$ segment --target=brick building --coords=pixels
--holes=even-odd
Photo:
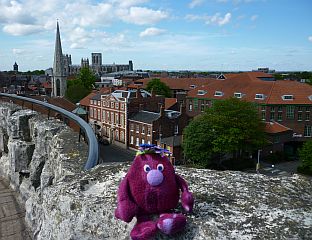
[[[186,99],[187,111],[188,115],[193,117],[203,112],[206,108],[211,107],[214,101],[227,98],[234,97],[257,104],[260,117],[265,122],[276,122],[288,129],[292,130],[293,134],[288,140],[288,145],[294,147],[293,152],[300,143],[312,138],[312,126],[310,118],[310,112],[312,108],[312,86],[304,83],[300,83],[296,81],[289,81],[283,80],[277,81],[269,74],[258,72],[247,72],[236,74],[226,74],[204,86],[198,87],[196,89],[189,91]]]
[[[164,104],[164,97],[153,95],[142,89],[133,89],[129,90],[125,89],[120,89],[108,94],[99,94],[91,98],[89,110],[89,122],[98,136],[108,139],[110,142],[125,148],[128,148],[128,125],[127,123],[129,116],[141,110],[158,111],[161,104]]]
[[[152,144],[156,144],[173,152],[173,157],[180,161],[184,158],[182,156],[181,145],[182,133],[183,129],[187,126],[190,118],[186,115],[184,106],[180,108],[180,111],[167,110],[166,111],[162,105],[160,112],[156,112],[140,111],[134,114],[128,119],[129,125],[129,130],[128,134],[129,138],[129,148],[138,149],[139,145],[145,143]]]

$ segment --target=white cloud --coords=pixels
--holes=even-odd
[[[231,13],[227,13],[222,17],[220,13],[217,13],[212,16],[204,15],[190,15],[192,14],[186,15],[185,19],[190,21],[203,20],[206,24],[211,25],[215,25],[222,26],[229,23],[231,19],[232,16]]]
[[[156,36],[159,35],[164,34],[162,33],[166,32],[166,30],[152,27],[150,28],[148,28],[144,30],[144,31],[140,33],[140,37]]]
[[[12,51],[13,54],[16,55],[21,55],[26,53],[27,51],[24,49],[13,48]]]
[[[44,30],[42,26],[35,25],[31,25],[16,23],[12,23],[14,24],[8,24],[4,25],[3,30],[5,32],[14,36],[29,35],[35,33],[37,33]]]
[[[255,21],[258,17],[258,15],[252,15],[250,19],[251,21]]]
[[[312,36],[309,36],[308,39],[311,43],[312,41]]]
[[[120,5],[119,6],[123,8],[127,8],[131,6],[134,6],[139,5],[150,1],[148,0],[113,0],[112,3],[116,3]]]
[[[192,0],[189,4],[189,6],[190,8],[194,8],[199,6],[203,4],[204,2],[204,0]]]
[[[165,12],[160,10],[153,10],[148,8],[142,7],[132,7],[129,9],[121,9],[117,11],[118,16],[124,21],[129,23],[133,23],[139,25],[147,25],[154,24],[168,17],[168,13]]]

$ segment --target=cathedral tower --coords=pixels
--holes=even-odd
[[[62,51],[61,41],[59,27],[58,21],[57,23],[56,39],[55,43],[54,62],[53,66],[52,85],[52,97],[64,97],[67,87],[66,76],[64,68],[64,61]]]

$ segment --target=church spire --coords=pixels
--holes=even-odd
[[[59,24],[57,20],[56,38],[55,43],[54,59],[53,70],[53,78],[52,83],[53,87],[52,92],[52,96],[58,96],[62,97],[65,96],[66,86],[66,78],[64,72],[64,61],[62,51],[61,40],[60,35]]]

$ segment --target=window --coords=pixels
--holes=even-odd
[[[205,95],[207,92],[208,91],[202,90],[198,90],[197,96],[198,95]]]
[[[148,127],[147,134],[149,137],[151,134],[151,129],[152,128]]]
[[[98,120],[101,120],[101,110],[99,108],[97,111]]]
[[[150,146],[151,143],[149,139],[148,143]]]
[[[145,142],[145,140],[143,138],[141,142],[143,145]]]
[[[282,112],[283,110],[283,106],[278,106],[278,112]]]
[[[115,139],[118,140],[119,140],[119,131],[117,129],[115,132]]]
[[[144,134],[145,134],[145,126],[142,126],[142,130],[141,133]]]
[[[93,108],[90,108],[90,113],[89,111],[90,115],[90,118],[93,118]]]
[[[273,139],[274,143],[279,143],[280,141],[280,136],[274,136],[274,141]]]
[[[93,105],[93,100],[90,100],[90,105]]]
[[[114,108],[114,102],[111,102],[111,108]]]
[[[294,119],[294,117],[295,107],[290,105],[291,106],[286,106],[286,118],[289,119]]]
[[[274,121],[275,114],[276,113],[272,112],[270,114],[270,120],[273,121]]]
[[[275,107],[273,106],[271,106],[270,110],[272,111],[270,112],[275,112]]]
[[[281,121],[282,121],[282,113],[280,112],[278,112],[278,119],[276,120]]]
[[[194,109],[197,110],[198,108],[198,99],[194,99]]]
[[[134,131],[134,124],[132,122],[130,125],[130,131]]]
[[[134,137],[132,135],[130,138],[130,144],[132,144],[133,146],[134,142]]]
[[[124,142],[124,132],[122,130],[120,133],[120,140]]]
[[[310,107],[306,107],[306,112],[310,112]]]
[[[115,103],[115,109],[118,109],[119,107],[119,103],[117,103],[119,102]]]
[[[234,97],[238,98],[242,98],[242,93],[235,92],[234,95]]]
[[[113,122],[114,124],[114,113],[111,113],[111,120],[110,118],[112,124]]]
[[[189,111],[191,112],[193,107],[192,106],[191,102],[189,105]]]
[[[179,128],[177,123],[174,128],[174,134],[178,134],[179,132]]]
[[[101,102],[99,100],[97,104],[99,106],[101,106]]]
[[[106,113],[107,117],[107,122],[111,121],[110,120],[110,116],[109,112]]]
[[[103,109],[102,114],[102,121],[105,121],[106,119],[105,115],[105,111]]]
[[[266,119],[266,112],[265,111],[261,113],[261,118],[264,122]]]
[[[264,94],[256,94],[255,97],[255,99],[263,100],[265,98]]]
[[[303,106],[299,106],[298,108],[298,112],[302,112],[303,110]]]
[[[119,120],[119,116],[117,112],[115,115],[115,118],[116,124],[120,124]]]
[[[120,123],[123,127],[124,125],[124,115],[122,113],[120,116]]]
[[[219,96],[220,97],[224,95],[225,94],[221,91],[215,91],[214,97],[215,96]]]
[[[136,138],[136,146],[139,146],[139,138]]]
[[[125,104],[121,103],[121,109],[124,110],[124,105]]]
[[[298,121],[302,121],[302,112],[298,112],[298,117],[297,115]]]
[[[282,98],[284,100],[293,100],[293,95],[283,95]]]
[[[97,109],[94,109],[93,115],[94,113],[94,119],[97,119]]]
[[[312,131],[312,126],[310,126],[306,125],[304,129],[304,137],[311,137]]]
[[[261,111],[266,111],[266,106],[262,105],[261,107]]]
[[[196,87],[196,85],[190,85],[191,90],[192,89],[195,89]]]
[[[139,133],[139,125],[137,123],[136,128],[136,132]]]
[[[306,112],[305,117],[305,121],[310,121],[310,113],[308,112]]]
[[[201,112],[203,112],[205,110],[205,106],[203,100],[201,103]]]

